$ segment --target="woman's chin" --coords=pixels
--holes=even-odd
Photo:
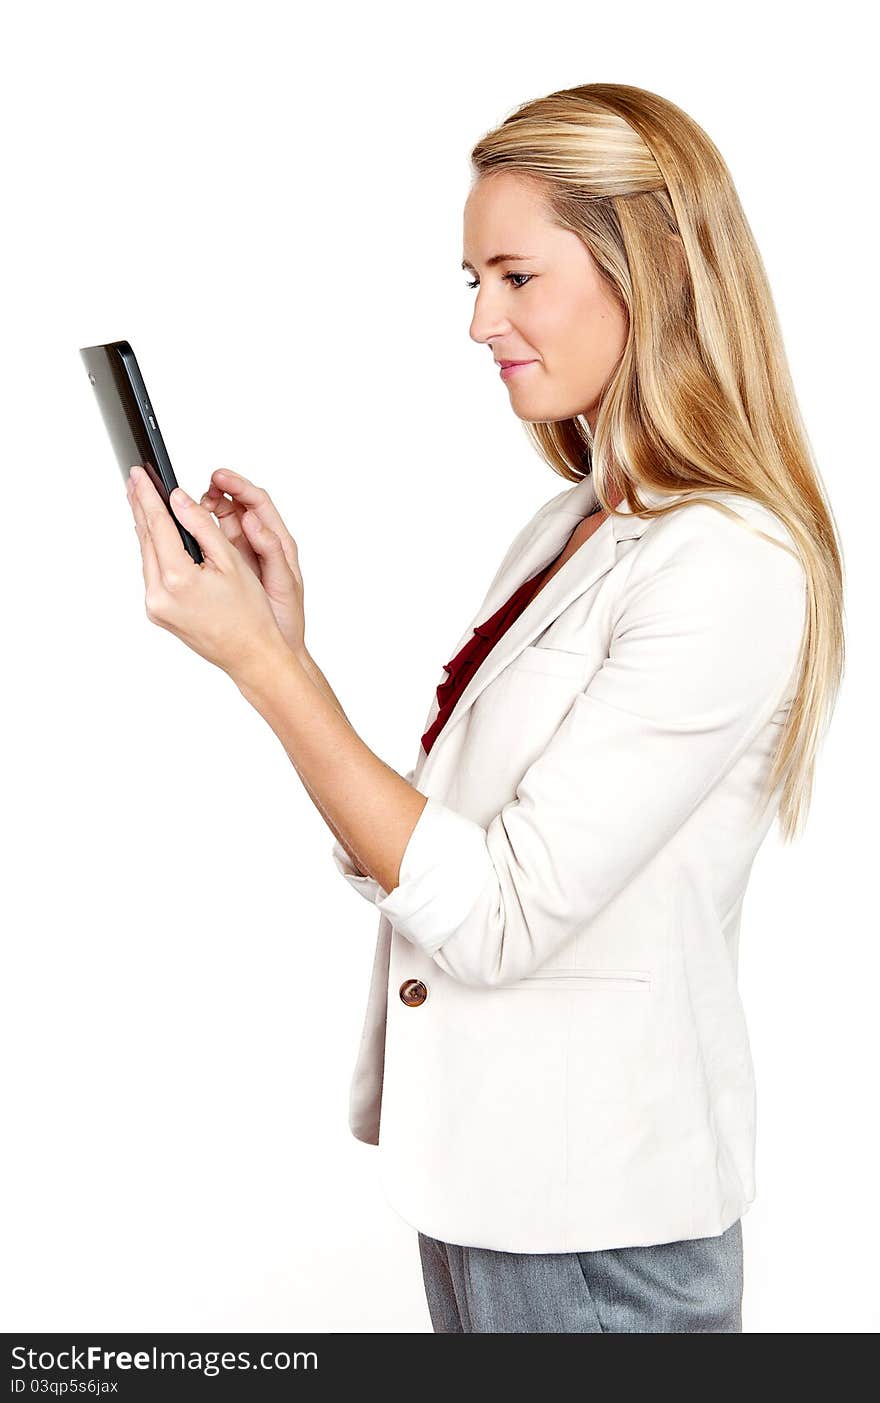
[[[512,394],[510,398],[510,405],[515,415],[523,422],[538,423],[545,423],[554,422],[574,416],[558,410],[557,406],[543,405],[525,396],[519,396]]]

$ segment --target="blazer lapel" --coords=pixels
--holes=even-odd
[[[640,537],[651,523],[634,516],[625,497],[617,508],[624,516],[611,516],[554,574],[506,631],[473,674],[426,757],[422,752],[413,783],[422,784],[447,739],[488,684],[576,599],[612,568],[619,556],[618,546],[621,541]],[[597,501],[591,473],[560,498],[556,506],[536,524],[534,533],[528,536],[521,550],[494,579],[482,603],[450,654],[453,658],[481,622],[493,614],[518,587],[550,563],[561,550],[579,522],[593,509]],[[641,495],[649,506],[667,500],[668,496],[642,488]],[[435,695],[425,727],[429,728],[437,714],[438,703]]]

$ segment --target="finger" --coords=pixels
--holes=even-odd
[[[216,489],[230,494],[237,506],[257,512],[261,521],[279,536],[290,570],[299,575],[299,570],[297,545],[268,493],[239,474],[226,469],[217,469],[212,475],[212,491]]]
[[[259,488],[244,476],[229,469],[221,468],[214,471],[211,476],[212,483],[216,483],[222,491],[230,490],[226,484],[232,482],[242,493],[258,494],[264,491]]]
[[[225,515],[236,510],[236,504],[229,496],[222,494],[216,486],[212,484],[201,497],[200,503],[220,519]]]
[[[242,516],[246,508],[224,496],[216,496],[216,489],[211,489],[201,497],[200,505],[213,514],[218,520],[225,537],[239,552],[255,573],[259,574],[259,563],[247,534],[242,528]]]
[[[225,469],[218,469],[212,475],[212,487],[209,491],[218,490],[229,494],[237,504],[241,504],[247,509],[258,510],[262,521],[275,530],[286,530],[280,515],[266,490],[257,486],[242,476]]]
[[[175,487],[168,500],[177,519],[198,542],[205,560],[219,568],[229,565],[231,547],[224,534],[207,509],[189,497],[181,487]],[[178,533],[164,511],[162,502],[156,493],[156,513],[162,512],[163,521],[155,523],[161,534],[157,549],[161,567],[165,567],[166,559],[162,551],[167,549],[167,562],[172,569],[179,568],[180,557],[190,560]]]
[[[240,528],[240,520],[245,507],[228,496],[218,493],[217,489],[211,488],[203,494],[200,500],[200,505],[213,514],[221,525],[226,522],[233,531]]]
[[[257,512],[247,511],[242,519],[243,525],[260,560],[260,570],[263,586],[269,596],[280,599],[289,594],[292,576],[298,585],[302,583],[297,572],[291,571],[281,540],[275,532],[261,521]]]
[[[183,570],[190,570],[195,564],[185,549],[179,533],[150,475],[143,469],[133,472],[135,493],[142,509],[155,553],[162,585],[168,588]],[[227,553],[230,549],[221,532],[209,513],[187,498],[185,502],[177,494],[183,491],[178,488],[173,491],[169,500],[173,513],[198,541],[205,559],[218,567],[228,559]]]
[[[147,519],[138,493],[137,474],[131,469],[129,478],[130,488],[128,495],[134,519],[136,533],[141,547],[143,576],[146,594],[150,595],[161,582],[160,570]]]

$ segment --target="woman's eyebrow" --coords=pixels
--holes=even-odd
[[[502,262],[511,261],[523,261],[529,259],[532,255],[518,255],[506,253],[498,253],[489,258],[486,263],[486,267],[492,267]],[[477,271],[472,264],[465,259],[461,265],[462,269],[467,269],[474,272]]]

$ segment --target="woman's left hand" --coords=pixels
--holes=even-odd
[[[148,473],[141,467],[130,468],[128,494],[141,547],[147,619],[177,636],[189,647],[236,680],[263,662],[274,651],[288,651],[262,584],[205,508],[177,490],[169,498],[177,519],[198,542],[205,560],[197,565],[186,551],[177,529]],[[280,541],[268,527],[259,528],[260,551],[282,553]]]

